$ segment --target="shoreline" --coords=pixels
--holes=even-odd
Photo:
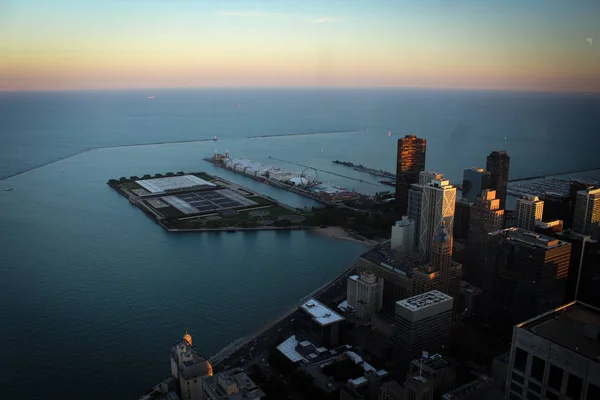
[[[350,241],[355,243],[359,243],[364,244],[371,247],[378,245],[379,243],[378,241],[364,238],[358,235],[352,233],[339,226],[327,226],[329,227],[322,228],[316,227],[312,228],[312,231],[319,235],[335,239]]]
[[[295,302],[268,322],[263,324],[253,332],[245,336],[239,337],[222,348],[208,359],[216,370],[223,366],[222,363],[237,352],[257,338],[266,333],[278,324],[292,316],[298,309],[300,305],[312,298],[318,299],[319,296],[341,280],[345,279],[352,274],[356,272],[357,264],[356,259],[349,267],[333,278],[306,295],[297,302]]]

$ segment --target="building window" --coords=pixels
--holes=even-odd
[[[559,400],[559,395],[558,395],[553,392],[549,390],[546,390],[546,395],[545,393],[546,400]]]
[[[512,384],[511,382],[511,390],[512,390],[517,393],[522,393],[522,387],[513,382]]]
[[[517,395],[511,392],[510,394],[509,392],[509,400],[521,400],[521,396],[519,395]]]
[[[532,359],[531,373],[530,375],[535,379],[540,382],[544,382],[543,381],[545,366],[545,361],[539,358],[540,357],[533,356]]]
[[[524,384],[524,377],[514,372],[512,374],[512,379],[517,382],[521,384]]]
[[[548,386],[560,392],[561,390],[563,375],[563,369],[552,364],[550,364],[548,382]]]
[[[529,381],[531,382],[528,383],[529,390],[530,389],[538,393],[541,393],[541,386],[534,382]]]
[[[593,384],[588,384],[587,400],[595,400],[600,399],[600,387]]]
[[[522,372],[525,372],[527,361],[528,353],[524,350],[517,347],[515,349],[514,368]]]
[[[581,395],[582,387],[582,379],[572,374],[569,374],[566,393],[568,396],[575,400],[579,400]]]

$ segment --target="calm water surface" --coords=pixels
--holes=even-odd
[[[187,330],[193,334],[196,347],[207,355],[254,329],[347,267],[365,248],[358,244],[323,238],[307,232],[273,232],[169,235],[105,184],[108,178],[171,171],[208,171],[274,197],[295,207],[311,207],[313,202],[214,167],[201,159],[217,150],[301,171],[302,167],[275,160],[269,156],[364,180],[359,182],[318,171],[320,179],[368,193],[389,189],[376,183],[379,179],[330,163],[337,158],[393,171],[396,139],[411,131],[428,138],[427,169],[443,172],[456,182],[464,167],[484,164],[488,152],[502,148],[511,154],[511,176],[516,177],[598,167],[600,99],[594,96],[432,91],[318,90],[277,91],[261,90],[164,90],[150,92],[0,93],[0,178],[97,146],[208,138],[218,134],[220,141],[94,150],[0,181],[0,188],[15,187],[13,192],[0,191],[0,391],[0,398],[133,398],[169,373],[168,348]],[[352,130],[365,129],[357,133],[250,139],[245,137],[266,134]]]

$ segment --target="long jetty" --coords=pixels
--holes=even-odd
[[[300,166],[301,167],[314,169],[314,170],[333,175],[360,182],[369,184],[375,186],[381,186],[378,184],[374,183],[341,174],[321,169],[317,168],[311,166],[298,163],[287,160],[281,159],[274,157],[269,157],[269,158],[274,160],[288,163],[292,165]]]
[[[265,138],[277,137],[294,136],[318,135],[332,134],[349,133],[357,133],[363,130],[339,130],[341,131],[318,132],[291,133],[287,134],[273,134],[263,135],[247,136],[246,138],[250,139]]]
[[[198,142],[203,142],[214,141],[214,138],[212,139],[181,140],[179,141],[169,141],[153,142],[133,144],[115,145],[98,146],[92,147],[58,158],[17,172],[3,177],[0,177],[0,181],[16,176],[53,164],[79,155],[88,152],[101,149],[133,147],[148,146],[168,144],[193,143]]]

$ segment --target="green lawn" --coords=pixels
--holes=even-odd
[[[211,181],[215,179],[215,178],[204,173],[192,173],[191,175],[195,176],[199,178],[210,182]]]
[[[168,224],[172,228],[184,229],[199,228],[212,229],[216,228],[239,227],[256,227],[263,226],[260,221],[263,219],[267,220],[278,221],[278,217],[284,215],[300,215],[285,208],[275,205],[275,206],[259,209],[262,211],[268,211],[269,215],[261,217],[249,215],[252,210],[246,210],[238,211],[238,214],[226,217],[223,217],[219,220],[206,220],[201,216],[196,220],[186,220],[172,221]],[[196,221],[206,221],[206,224],[200,224]],[[277,226],[275,223],[273,226]]]

